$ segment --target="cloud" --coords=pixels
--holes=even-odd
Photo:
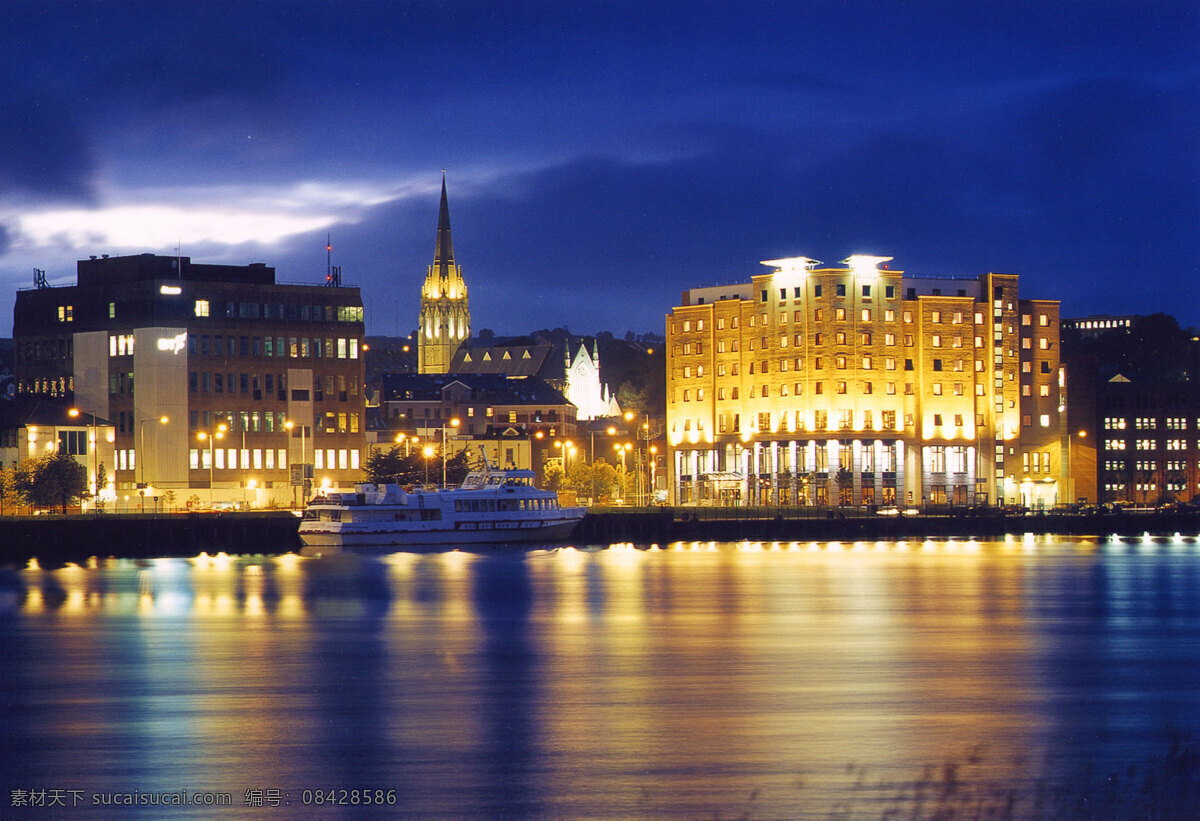
[[[6,113],[0,131],[0,200],[33,199],[86,202],[93,196],[96,171],[96,158],[78,122],[63,103],[50,95],[36,96],[6,85],[0,85],[0,109]]]

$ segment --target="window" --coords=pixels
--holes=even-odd
[[[836,297],[844,297],[846,294],[846,288],[845,284],[836,284]]]
[[[208,300],[196,300],[194,304],[194,315],[197,317],[208,317],[210,314],[210,304]]]
[[[941,312],[936,310],[931,312],[930,319],[932,323],[941,323]]]
[[[870,322],[872,317],[871,314],[872,314],[871,309],[865,308],[861,310],[861,321],[866,322]]]
[[[846,318],[846,308],[835,308],[835,320],[840,321],[844,321]]]
[[[936,382],[932,384],[932,393],[934,396],[938,396],[942,395],[942,383]]]

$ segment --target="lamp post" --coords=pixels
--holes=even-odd
[[[655,478],[656,468],[656,462],[657,446],[652,445],[648,447],[649,473],[649,477],[650,485],[648,489],[647,504],[649,505],[653,499],[656,486]]]
[[[210,474],[209,495],[209,507],[211,508],[214,500],[213,495],[214,473],[214,453],[213,446],[214,440],[223,438],[225,430],[225,424],[219,425],[215,433],[211,434],[201,431],[197,434],[197,438],[202,442],[207,440],[209,448],[209,470]]]
[[[442,458],[443,477],[442,486],[444,489],[447,484],[447,458],[446,454],[447,448],[447,428],[443,425],[442,430],[443,437]],[[461,423],[458,418],[453,418],[449,420],[450,426],[457,430]]]
[[[91,430],[89,440],[89,455],[87,467],[90,475],[89,480],[89,485],[92,489],[93,497],[99,496],[98,477],[98,453],[95,454],[95,459],[96,465],[94,470],[91,465],[92,459],[91,454],[98,446],[98,438],[96,428],[96,417],[93,411],[90,415],[90,421],[89,426]],[[73,407],[68,410],[68,416],[74,419],[80,416],[82,412],[77,408]]]
[[[613,445],[614,450],[620,454],[622,471],[621,474],[621,498],[623,502],[625,498],[626,468],[626,454],[633,446],[629,443],[617,443]]]
[[[306,425],[299,425],[301,442],[301,484],[302,494],[307,500],[308,476],[306,457]],[[295,420],[288,420],[283,424],[290,433],[296,426]]]
[[[434,449],[433,446],[426,444],[423,449],[423,453],[425,464],[424,466],[425,470],[425,484],[428,485],[428,473],[429,461],[432,457],[434,453]]]
[[[138,424],[139,434],[139,451],[137,455],[137,462],[139,470],[139,485],[143,488],[146,486],[145,481],[145,459],[144,426],[148,423],[152,423],[156,422],[163,425],[168,424],[170,420],[168,416],[164,415],[156,419],[147,419],[139,420]]]

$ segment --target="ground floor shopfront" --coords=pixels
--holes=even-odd
[[[1013,502],[1033,508],[1050,507],[1058,501],[1058,482],[1016,483],[999,476],[1000,492],[995,492],[997,469],[989,454],[972,442],[912,442],[901,439],[836,438],[757,442],[718,443],[704,447],[678,447],[672,451],[672,503],[679,505],[748,506],[909,506],[942,505],[967,506]]]

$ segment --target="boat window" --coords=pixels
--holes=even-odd
[[[420,510],[422,521],[436,521],[441,520],[441,509],[427,509],[429,508]]]
[[[463,508],[463,504],[462,500],[455,500],[454,508],[456,512],[462,512]]]

